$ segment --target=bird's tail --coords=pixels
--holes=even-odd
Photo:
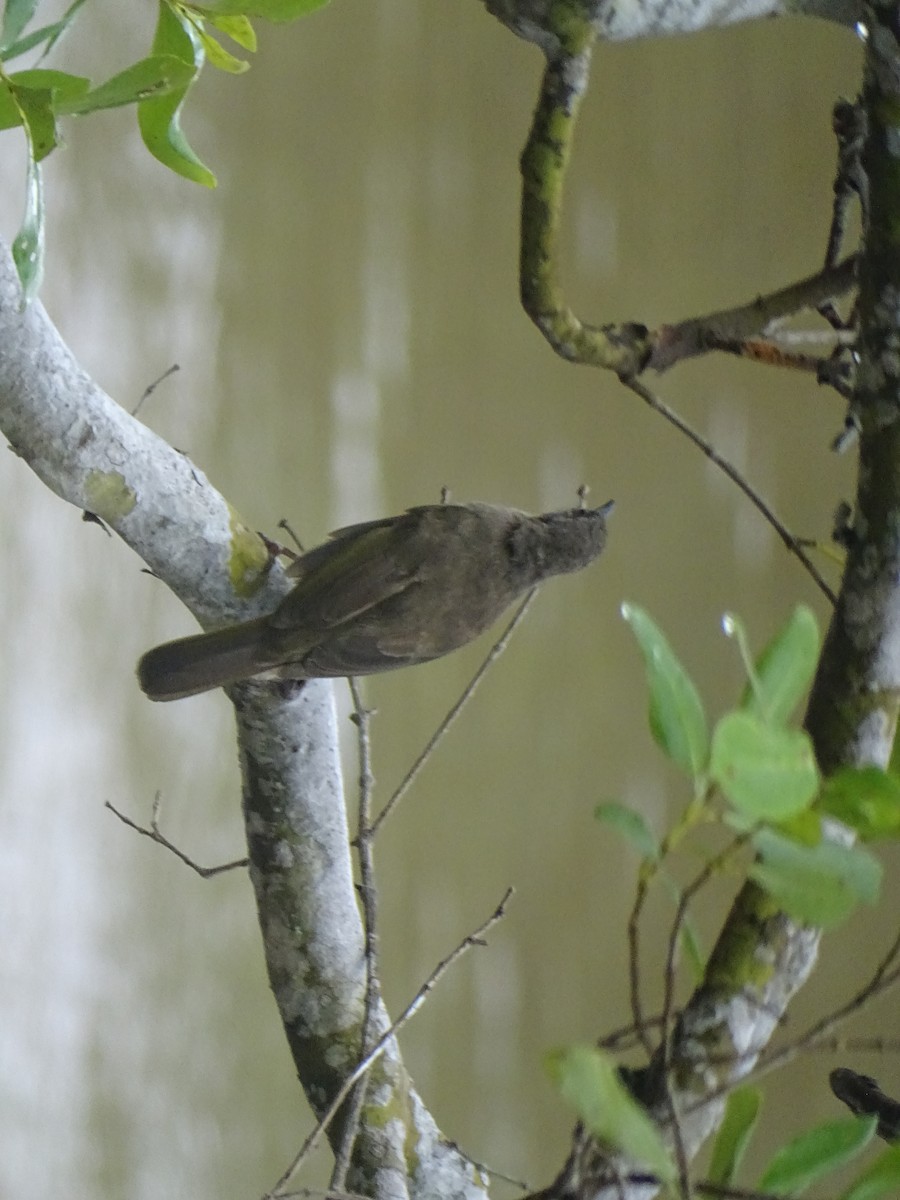
[[[149,651],[139,661],[137,672],[141,688],[152,701],[166,701],[178,699],[244,680],[265,669],[267,664],[259,660],[260,637],[267,620],[263,619],[246,622],[220,630],[196,635],[168,642]]]

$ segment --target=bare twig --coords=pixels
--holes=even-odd
[[[131,415],[137,417],[139,411],[145,402],[161,383],[175,373],[180,370],[179,364],[176,363],[171,366],[161,375],[144,389],[143,393],[132,411]]]
[[[506,648],[513,633],[523,619],[535,596],[537,588],[533,588],[527,595],[500,637],[494,644],[457,701],[443,719],[428,742],[371,826],[372,837],[376,835],[384,821],[389,817],[413,783],[429,758],[473,695],[490,667]]]
[[[836,595],[805,552],[799,541],[787,528],[771,507],[753,487],[735,466],[718,452],[715,447],[645,385],[636,379],[623,379],[623,384],[645,401],[648,406],[663,417],[682,433],[740,489],[777,533],[788,551],[797,557],[822,592],[832,604],[836,604]]]
[[[658,371],[667,370],[680,361],[717,349],[731,349],[741,343],[748,343],[767,335],[771,327],[781,320],[805,309],[816,310],[829,301],[849,291],[856,282],[857,256],[851,256],[843,260],[775,292],[734,308],[660,327],[653,335],[653,348],[647,365]]]
[[[365,1008],[360,1052],[363,1059],[369,1054],[374,1040],[380,993],[380,978],[378,966],[377,935],[378,898],[374,867],[373,838],[371,826],[371,801],[374,778],[371,766],[370,720],[373,712],[365,706],[357,678],[351,677],[348,681],[354,705],[353,720],[356,725],[358,737],[359,789],[358,816],[356,844],[360,866],[360,894],[363,914],[365,963],[366,967]],[[330,1181],[330,1188],[341,1191],[344,1187],[360,1122],[368,1081],[362,1076],[352,1094]]]
[[[249,861],[248,857],[211,867],[203,867],[189,857],[160,832],[158,819],[161,806],[161,793],[157,792],[154,798],[150,828],[141,826],[120,811],[108,800],[104,805],[125,825],[167,849],[204,879],[212,877],[234,869],[247,867]]]
[[[264,1195],[263,1200],[282,1199],[286,1194],[281,1189],[303,1165],[355,1085],[369,1070],[390,1042],[422,1006],[426,998],[450,967],[471,947],[484,945],[485,934],[505,916],[506,907],[515,890],[509,887],[497,907],[485,921],[465,937],[447,957],[441,960],[394,1023],[381,1035],[373,1046],[346,1078],[324,1113],[306,1139],[292,1162],[271,1190]]]

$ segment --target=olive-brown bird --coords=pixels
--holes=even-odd
[[[518,596],[549,576],[577,571],[599,556],[606,541],[606,519],[613,501],[594,509],[575,509],[532,516],[517,510],[480,503],[427,505],[410,509],[402,515],[339,529],[323,544],[298,557],[287,572],[299,581],[269,616],[166,643],[146,653],[137,667],[141,689],[153,700],[174,700],[257,676],[296,680],[377,673],[432,660],[463,646],[488,628]]]

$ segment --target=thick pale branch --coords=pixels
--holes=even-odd
[[[244,784],[244,807],[251,866],[270,978],[302,1085],[315,1112],[322,1112],[360,1056],[365,981],[362,932],[353,885],[331,684],[315,680],[301,687],[249,683],[233,690]],[[263,540],[246,528],[200,470],[120,407],[81,370],[39,303],[21,312],[18,282],[6,247],[0,245],[0,426],[11,447],[61,499],[99,515],[208,626],[271,609],[288,585],[278,565],[271,565]],[[376,1066],[349,1179],[356,1191],[385,1200],[438,1193],[476,1200],[485,1190],[472,1165],[443,1139],[415,1093],[392,1042]]]

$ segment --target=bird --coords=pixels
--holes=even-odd
[[[297,680],[373,674],[430,661],[467,644],[492,625],[517,598],[548,577],[581,570],[598,557],[606,544],[607,518],[615,503],[610,501],[597,508],[582,507],[534,515],[512,508],[482,503],[421,505],[394,516],[337,529],[324,543],[299,556],[287,570],[296,585],[268,615],[162,644],[142,656],[137,671],[140,687],[152,701],[171,701],[257,677]]]

